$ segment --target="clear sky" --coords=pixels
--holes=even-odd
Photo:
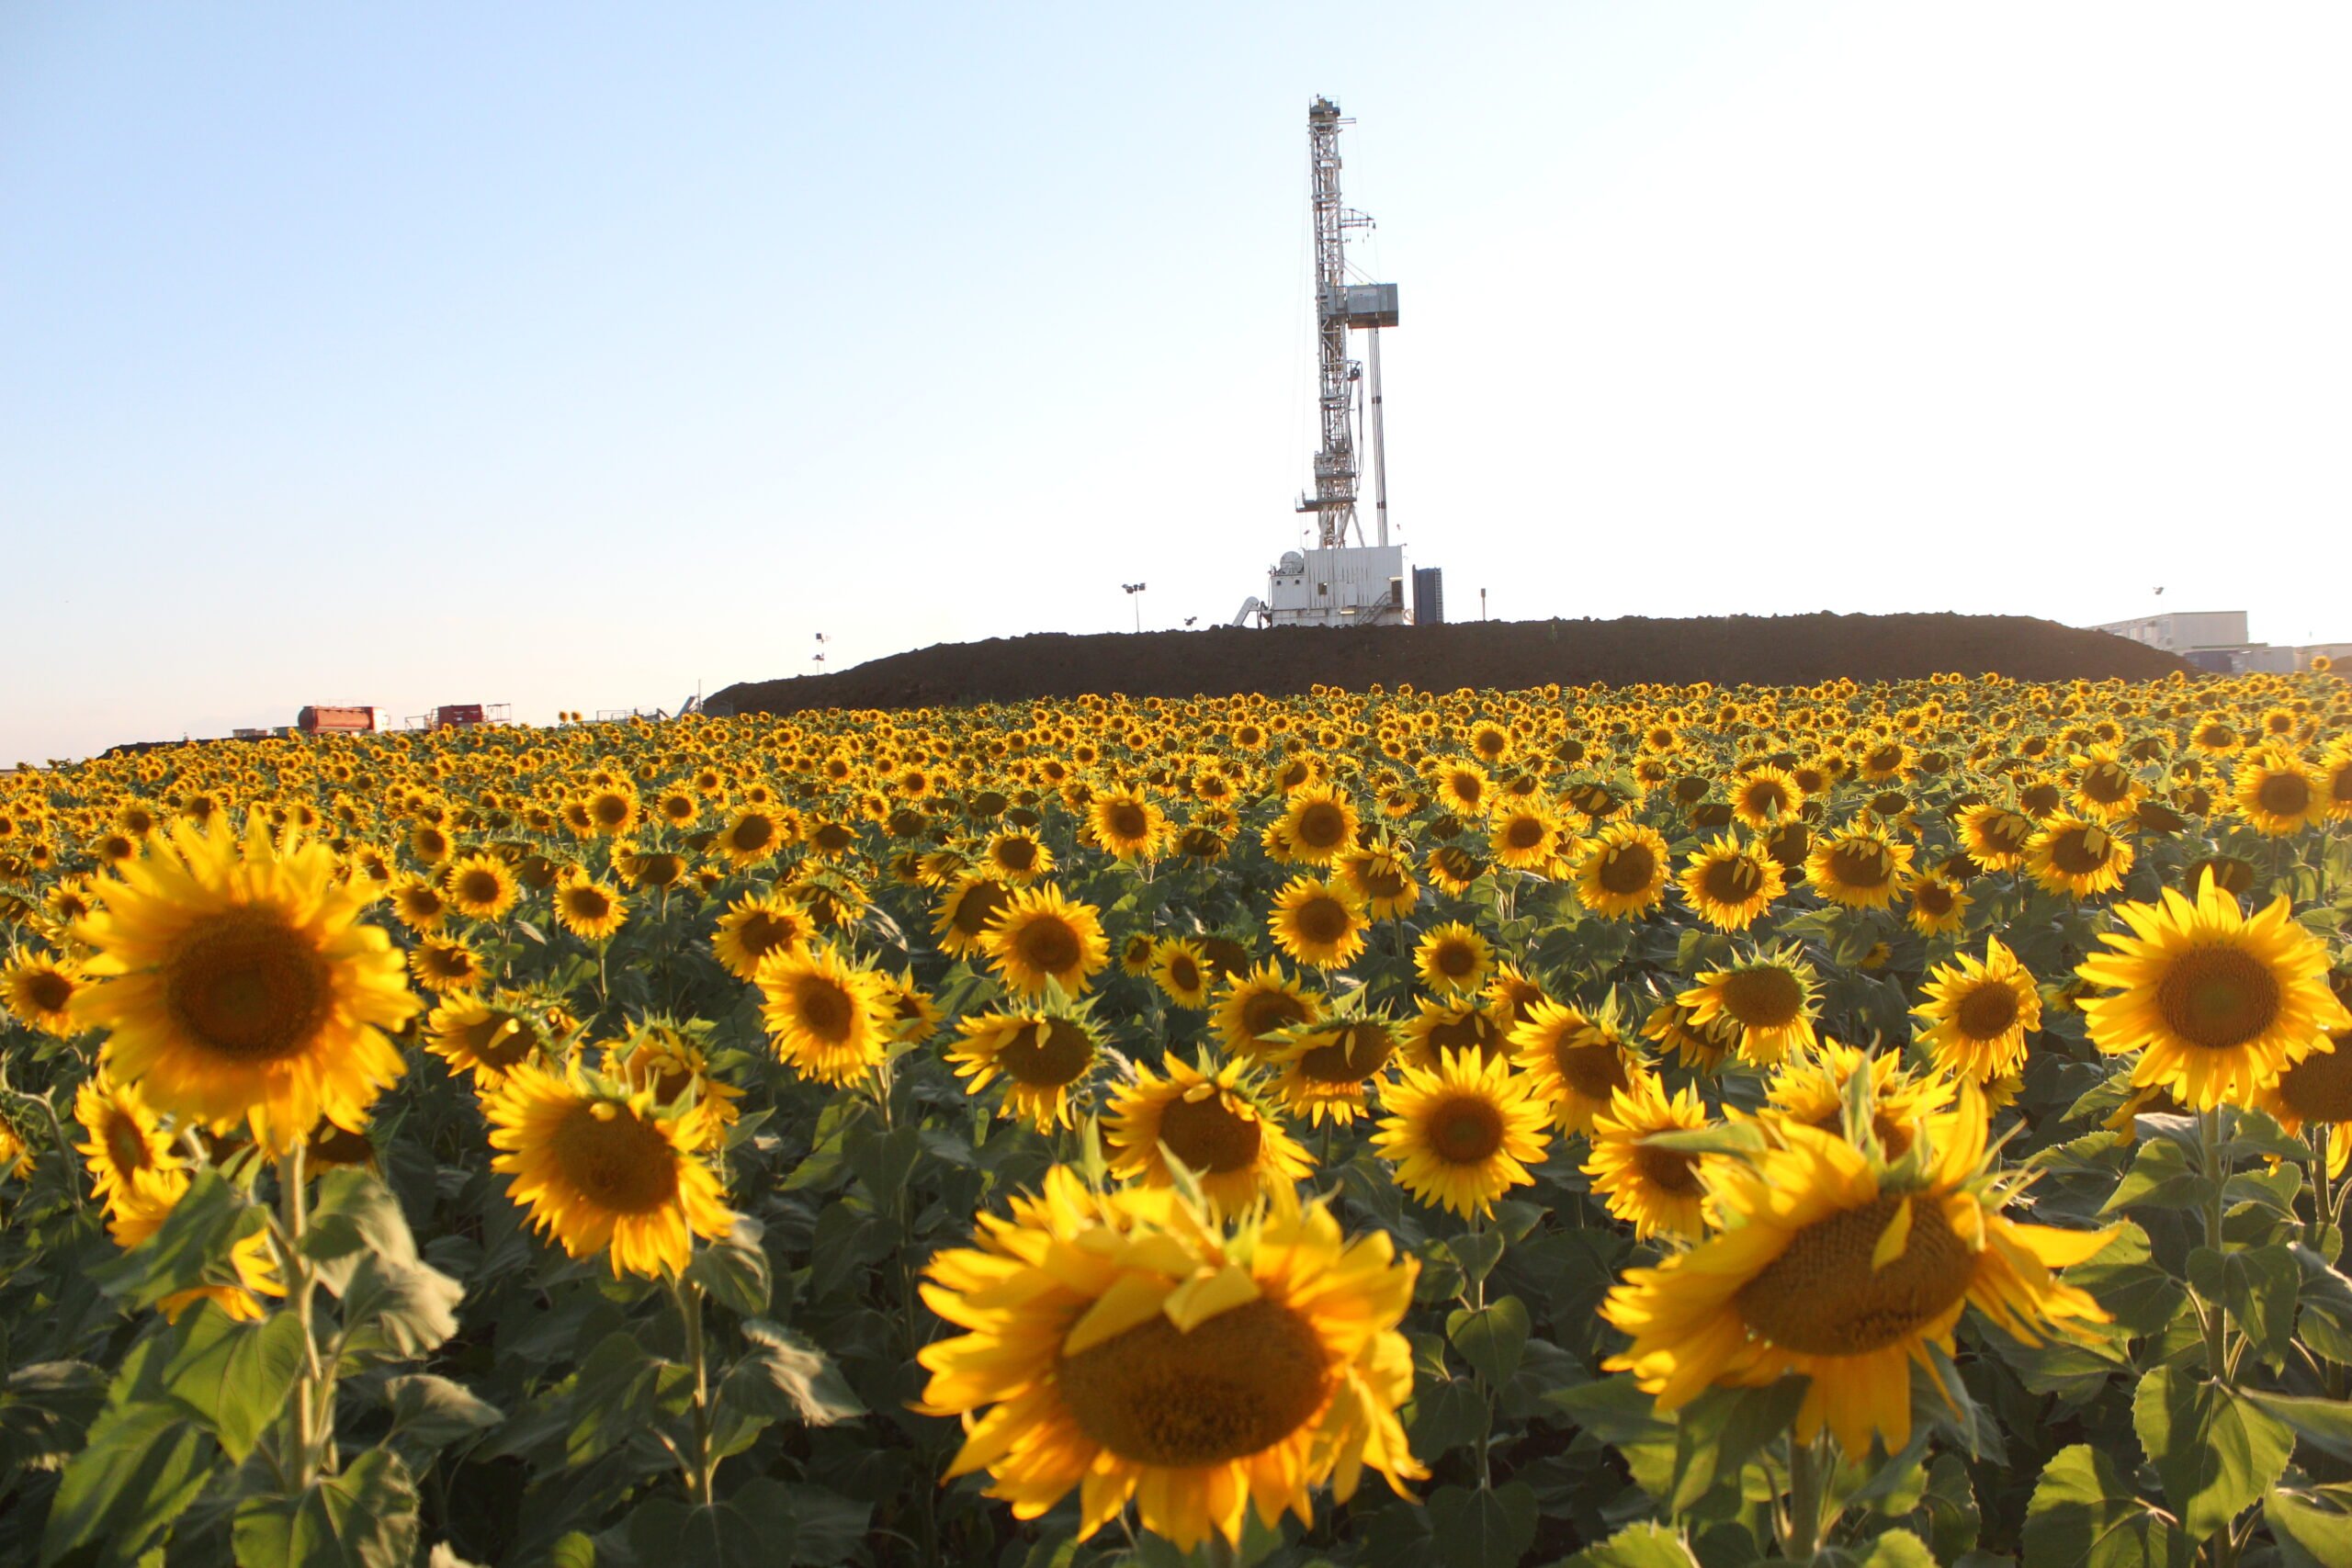
[[[0,761],[289,719],[303,702],[511,702],[516,716],[675,703],[700,685],[819,670],[944,640],[1130,625],[1122,582],[1144,580],[1147,625],[1227,619],[1295,536],[1313,440],[1304,111],[1318,92],[1345,108],[1345,196],[1380,221],[1359,262],[1402,288],[1403,326],[1385,337],[1393,513],[1416,562],[1444,567],[1451,610],[1502,617],[1950,609],[2097,622],[2162,608],[2245,608],[2270,641],[2351,638],[2352,6],[2122,4],[958,5],[0,4]]]

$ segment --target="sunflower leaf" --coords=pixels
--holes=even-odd
[[[676,1568],[765,1568],[794,1561],[797,1523],[791,1495],[785,1483],[765,1476],[731,1488],[725,1497],[708,1507],[659,1496],[639,1504],[626,1522],[626,1541],[641,1562],[672,1564]]]
[[[1676,1420],[1676,1451],[1671,1490],[1665,1501],[1668,1514],[1678,1517],[1690,1511],[1721,1482],[1736,1482],[1743,1469],[1768,1445],[1788,1430],[1805,1397],[1810,1380],[1792,1375],[1762,1388],[1713,1389],[1679,1411]]]
[[[236,1322],[214,1302],[203,1301],[175,1327],[175,1342],[161,1372],[165,1391],[194,1413],[219,1439],[231,1459],[242,1464],[267,1427],[283,1413],[286,1399],[303,1363],[302,1325],[294,1313],[275,1313],[259,1322]]]
[[[1442,1487],[1430,1496],[1427,1505],[1439,1560],[1450,1568],[1514,1568],[1533,1541],[1540,1509],[1533,1490],[1523,1483],[1514,1482],[1494,1488]]]
[[[2153,1260],[2148,1235],[2139,1224],[2125,1221],[2113,1239],[2098,1254],[2067,1270],[2066,1282],[2089,1292],[2118,1325],[2138,1337],[2158,1333],[2169,1323],[2186,1299],[2181,1285]]]
[[[1697,1561],[1679,1535],[1665,1525],[1641,1521],[1568,1558],[1562,1568],[1693,1568]]]
[[[1489,1389],[1498,1389],[1508,1382],[1519,1366],[1531,1328],[1528,1308],[1515,1296],[1505,1296],[1478,1309],[1458,1309],[1448,1316],[1448,1337],[1464,1358],[1486,1380]]]
[[[151,1307],[166,1296],[220,1280],[233,1279],[230,1257],[232,1245],[260,1231],[267,1223],[263,1210],[247,1201],[217,1169],[202,1168],[151,1240],[90,1269],[92,1279],[105,1294],[121,1298],[126,1307]]]
[[[821,1427],[866,1414],[865,1405],[852,1391],[828,1356],[789,1330],[763,1319],[751,1319],[741,1325],[750,1350],[729,1372],[719,1386],[719,1398],[753,1416]]]
[[[2306,1443],[2338,1459],[2352,1461],[2352,1403],[2322,1397],[2294,1396],[2249,1390],[2244,1395],[2270,1415],[2286,1423]]]
[[[2138,1497],[2108,1454],[2085,1443],[2064,1449],[2049,1462],[2031,1495],[2021,1536],[2024,1561],[2052,1568],[2187,1568],[2193,1557],[2193,1544],[2161,1513]]]
[[[236,1510],[234,1528],[235,1562],[257,1568],[403,1568],[413,1560],[419,1527],[417,1488],[403,1461],[389,1449],[376,1448],[362,1453],[339,1474],[322,1477],[298,1495],[266,1495],[247,1498]]]
[[[2205,1301],[2221,1303],[2266,1363],[2276,1369],[2282,1366],[2291,1348],[2301,1275],[2293,1254],[2281,1245],[2225,1253],[2200,1247],[2189,1254],[2187,1271],[2189,1283]]]
[[[2352,1561],[2352,1498],[2341,1486],[2312,1490],[2274,1488],[2264,1500],[2264,1517],[2279,1549],[2279,1561],[2285,1568],[2324,1568]]]
[[[1758,1124],[1741,1122],[1668,1133],[1650,1134],[1639,1140],[1642,1147],[1691,1156],[1713,1155],[1744,1156],[1758,1154],[1766,1147],[1766,1137]]]
[[[2189,1209],[2205,1205],[2212,1190],[2212,1181],[2193,1168],[2188,1152],[2177,1142],[2150,1138],[2141,1143],[2132,1166],[2099,1212],[2105,1214],[2133,1206],[2155,1209]]]
[[[729,1235],[697,1249],[686,1271],[686,1278],[703,1288],[714,1299],[741,1316],[752,1317],[768,1310],[772,1293],[770,1262],[761,1242],[764,1230],[756,1219],[738,1214]]]
[[[2291,1454],[2294,1438],[2290,1427],[2245,1397],[2219,1383],[2205,1381],[2196,1368],[2177,1364],[2152,1370],[2141,1382],[2133,1404],[2134,1426],[2164,1486],[2165,1495],[2191,1541],[2201,1541],[2224,1529],[2280,1477]]]
[[[329,1170],[320,1181],[317,1200],[301,1247],[311,1260],[322,1283],[339,1297],[346,1292],[363,1256],[372,1252],[396,1264],[415,1264],[419,1255],[403,1211],[391,1190],[368,1172],[349,1167]]]
[[[2298,1241],[2288,1247],[2301,1268],[2300,1320],[2301,1339],[2314,1353],[2339,1364],[2352,1364],[2352,1281],[2330,1265],[2328,1258]]]

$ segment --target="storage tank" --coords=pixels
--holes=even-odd
[[[371,733],[376,729],[375,710],[371,705],[316,705],[303,706],[298,714],[297,728],[304,735]]]

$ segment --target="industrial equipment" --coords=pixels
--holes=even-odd
[[[1380,330],[1399,323],[1396,285],[1351,279],[1346,252],[1347,231],[1373,227],[1369,216],[1343,206],[1340,189],[1339,130],[1349,123],[1335,103],[1318,96],[1309,107],[1310,193],[1315,235],[1320,446],[1314,459],[1314,494],[1300,496],[1295,510],[1317,518],[1314,547],[1287,552],[1270,572],[1267,599],[1246,601],[1236,624],[1256,617],[1266,625],[1371,626],[1406,624],[1416,617],[1407,601],[1404,549],[1391,543],[1385,466],[1385,414],[1381,384]],[[1368,429],[1373,471],[1373,539],[1367,543],[1359,512],[1359,431]],[[1349,333],[1366,333],[1366,361],[1351,358]]]
[[[376,709],[370,705],[312,705],[299,709],[296,727],[303,735],[372,733],[376,728]]]

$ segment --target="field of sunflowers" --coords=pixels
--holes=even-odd
[[[208,743],[0,778],[0,1561],[43,1564],[1284,1565],[1640,1567],[2352,1564],[2352,1283],[2342,1260],[2352,1067],[2352,686],[2320,673],[2033,686],[1994,677],[1790,688],[1660,687],[1132,700]]]

